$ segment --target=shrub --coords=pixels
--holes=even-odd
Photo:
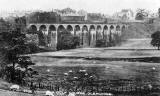
[[[79,45],[80,41],[79,37],[72,35],[69,31],[68,33],[65,29],[64,32],[59,33],[58,36],[58,41],[57,48],[58,50],[67,49],[73,49],[77,47]]]
[[[37,46],[39,42],[38,43],[39,39],[37,34],[26,34],[25,42],[28,43],[35,43]]]
[[[26,44],[26,45],[28,49],[29,54],[30,53],[34,53],[39,52],[40,49],[39,48],[35,43],[30,43]]]
[[[100,40],[96,40],[96,47],[105,47],[106,45],[106,40],[102,39],[98,39]]]
[[[160,49],[160,31],[158,31],[154,32],[151,36],[152,40],[151,41],[151,45],[157,47],[159,51]]]

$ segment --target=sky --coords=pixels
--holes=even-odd
[[[85,10],[88,12],[101,13],[108,14],[110,15],[123,9],[132,9],[134,12],[137,8],[141,8],[149,10],[153,12],[157,12],[158,8],[160,8],[160,0],[0,0],[0,11],[4,11],[25,10],[43,10],[45,11],[55,9],[62,9],[68,7],[72,8],[76,10],[84,9]]]

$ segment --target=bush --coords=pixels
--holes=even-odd
[[[39,41],[38,34],[26,34],[25,42],[28,43],[35,43],[37,46],[39,42],[37,41]]]
[[[79,46],[80,41],[79,37],[72,35],[69,31],[68,33],[65,29],[64,32],[59,33],[58,36],[58,41],[57,48],[58,50],[67,49],[73,49],[77,47],[78,46]]]
[[[102,39],[98,39],[100,40],[96,40],[96,47],[105,47],[106,45],[106,40]]]
[[[160,49],[160,31],[158,31],[154,32],[151,36],[152,40],[151,41],[151,45],[157,47],[159,51]]]
[[[28,49],[29,53],[34,53],[39,52],[40,49],[39,48],[35,43],[30,43],[26,44],[26,45]]]

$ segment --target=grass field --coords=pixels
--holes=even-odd
[[[122,61],[94,60],[87,60],[82,58],[74,59],[74,57],[90,57],[109,58],[113,57],[116,58],[126,58],[137,57],[135,58],[144,57],[159,57],[160,55],[160,51],[156,50],[150,44],[150,39],[133,39],[126,42],[120,46],[112,48],[86,48],[69,50],[65,50],[54,52],[50,52],[34,54],[32,55],[32,59],[36,64],[35,69],[41,73],[44,74],[48,74],[52,75],[56,77],[55,80],[58,80],[63,79],[63,73],[67,72],[70,70],[77,71],[81,69],[85,69],[86,71],[90,73],[95,74],[101,78],[106,80],[109,79],[130,79],[140,81],[144,81],[144,83],[151,83],[154,85],[160,85],[160,67],[159,63],[141,62],[134,62]],[[63,58],[56,58],[54,57],[59,56]],[[73,57],[69,59],[64,57]],[[48,73],[47,70],[51,70]]]
[[[59,81],[63,79],[64,79],[64,73],[69,72],[67,71],[71,70],[75,72],[81,69],[85,69],[88,73],[98,76],[101,79],[107,80],[112,79],[129,79],[133,80],[138,81],[142,84],[150,84],[154,86],[160,86],[160,64],[158,63],[144,62],[136,62],[122,61],[94,60],[88,60],[81,58],[71,58],[74,57],[89,57],[110,58],[112,57],[117,58],[125,58],[138,57],[136,58],[143,57],[160,57],[160,52],[150,45],[150,39],[132,39],[119,46],[111,48],[85,48],[69,50],[65,50],[54,52],[49,52],[33,54],[31,55],[32,59],[36,64],[34,67],[42,76],[43,74],[43,78],[49,79],[52,81]],[[7,92],[0,91],[0,94],[7,94],[5,95],[0,95],[1,96],[31,96],[26,94],[6,91]],[[54,58],[58,56],[63,58]],[[71,57],[70,59],[64,57]],[[12,95],[12,94],[16,94],[17,95]]]

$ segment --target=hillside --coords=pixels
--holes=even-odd
[[[137,38],[149,38],[150,37],[152,33],[156,31],[158,27],[158,24],[156,23],[151,24],[143,23],[130,23],[128,29],[123,33],[123,37],[124,39]]]

